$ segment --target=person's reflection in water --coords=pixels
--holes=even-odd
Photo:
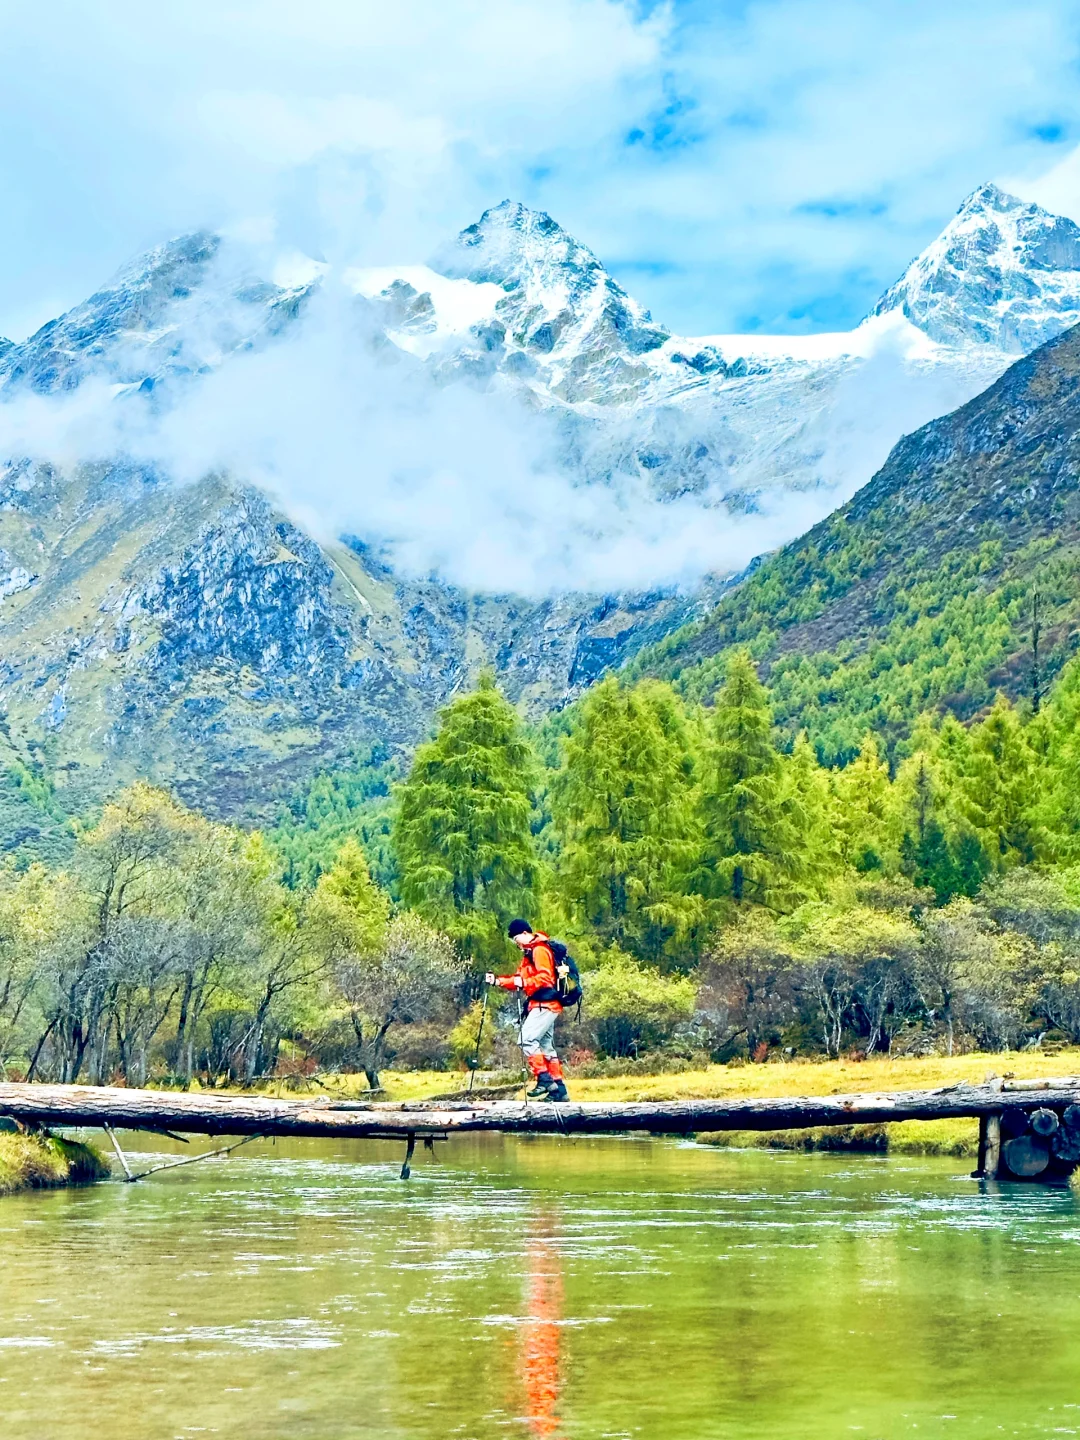
[[[561,1433],[561,1422],[557,1414],[560,1391],[560,1363],[561,1323],[563,1315],[563,1275],[552,1216],[541,1218],[530,1239],[528,1250],[527,1286],[528,1314],[521,1331],[522,1363],[526,1401],[526,1415],[532,1436],[555,1437]]]

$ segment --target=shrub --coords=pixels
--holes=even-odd
[[[586,1014],[596,1039],[596,1050],[609,1057],[637,1056],[641,1051],[660,1047],[672,1039],[680,1025],[685,1025],[694,1013],[695,985],[688,978],[664,976],[657,970],[640,965],[623,952],[613,948],[606,953],[600,966],[585,976]]]
[[[452,1063],[462,1069],[471,1068],[475,1058],[481,1067],[488,1063],[493,1055],[496,1016],[488,1013],[485,1019],[483,1000],[476,1000],[456,1023],[448,1038],[449,1051]],[[476,1051],[479,1037],[479,1053]]]

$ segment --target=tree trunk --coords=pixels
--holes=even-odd
[[[0,1083],[0,1113],[32,1124],[175,1130],[188,1133],[360,1137],[483,1131],[603,1134],[633,1131],[678,1135],[713,1130],[773,1130],[996,1115],[1003,1109],[1003,1090],[995,1086],[957,1086],[939,1090],[770,1099],[534,1105],[522,1101],[373,1103],[330,1099],[284,1100],[254,1096],[28,1084]],[[1072,1077],[1067,1085],[1030,1082],[1010,1086],[1007,1104],[1028,1111],[1044,1105],[1059,1112],[1080,1100],[1080,1078]]]

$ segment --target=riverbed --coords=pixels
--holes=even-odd
[[[961,1160],[716,1150],[667,1140],[475,1137],[418,1152],[411,1180],[398,1179],[402,1146],[356,1142],[267,1142],[133,1185],[19,1195],[0,1201],[0,1432],[6,1440],[158,1440],[212,1434],[235,1440],[533,1440],[797,1440],[1070,1435],[1080,1433],[1080,1202],[1071,1191],[979,1186]],[[187,1147],[125,1136],[141,1164]]]

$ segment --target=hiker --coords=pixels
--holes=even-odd
[[[562,1010],[555,956],[550,937],[542,932],[534,932],[525,919],[513,919],[508,926],[508,936],[522,951],[523,958],[517,972],[511,975],[497,976],[489,972],[485,977],[486,982],[510,990],[518,990],[524,995],[526,1012],[520,1030],[521,1047],[534,1082],[528,1097],[560,1103],[569,1099],[554,1042],[555,1021]]]

